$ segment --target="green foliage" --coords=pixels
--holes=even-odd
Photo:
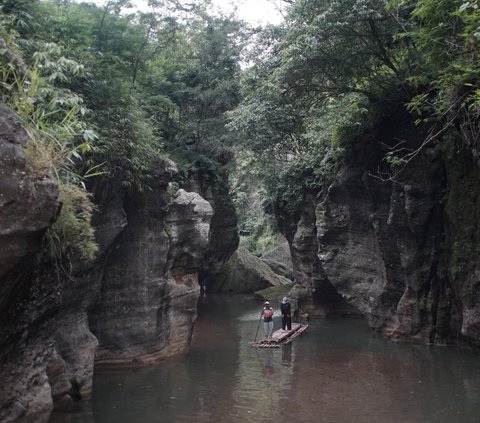
[[[176,106],[170,113],[169,126],[164,133],[166,140],[166,148],[175,158],[193,165],[192,170],[196,162],[206,165],[212,173],[227,163],[232,155],[231,148],[235,141],[235,134],[226,129],[226,112],[234,108],[240,100],[239,81],[239,60],[243,39],[238,37],[241,24],[228,18],[200,17],[189,29],[185,28],[184,33],[178,35],[189,44],[184,50],[178,49],[173,59],[175,63],[182,64],[167,68],[172,77],[169,85],[170,97]]]
[[[258,44],[252,55],[253,66],[246,71],[243,83],[243,100],[238,108],[229,115],[229,127],[243,136],[243,144],[254,152],[254,163],[265,186],[266,198],[265,207],[281,219],[297,215],[307,193],[323,196],[334,179],[346,149],[356,142],[375,121],[375,109],[371,107],[371,101],[381,98],[383,103],[394,102],[406,97],[406,91],[399,82],[402,76],[401,59],[395,48],[403,43],[392,41],[398,24],[385,8],[385,1],[350,0],[346,1],[312,2],[299,0],[290,7],[284,27],[266,29],[260,36]],[[383,98],[387,92],[389,99]]]
[[[119,13],[124,2],[109,2],[103,9],[92,5],[82,4],[65,7],[45,2],[41,16],[49,22],[49,30],[45,37],[60,38],[67,48],[81,60],[86,70],[86,74],[71,81],[70,86],[82,95],[88,108],[91,112],[88,116],[89,124],[93,127],[98,138],[95,146],[87,156],[89,165],[99,168],[105,177],[114,177],[120,179],[125,187],[142,191],[149,188],[152,177],[153,164],[162,158],[162,144],[155,135],[155,129],[140,100],[144,95],[135,88],[135,83],[144,67],[146,59],[155,49],[154,41],[150,43],[150,37],[158,35],[161,30],[157,15],[141,15],[136,22],[132,16],[123,16]],[[48,17],[53,13],[55,18]]]
[[[243,144],[254,152],[251,163],[265,187],[266,200],[265,205],[269,212],[292,217],[300,208],[304,200],[304,195],[308,191],[323,195],[334,178],[346,147],[364,131],[369,116],[364,97],[358,94],[342,95],[337,98],[331,98],[319,105],[311,105],[307,110],[304,105],[309,102],[309,98],[289,98],[282,94],[281,85],[275,84],[274,75],[263,84],[257,80],[258,89],[247,95],[244,101],[230,116],[230,127],[245,136]],[[251,87],[251,83],[247,80],[246,85]]]
[[[62,56],[60,48],[56,45],[49,43],[40,45],[39,49],[33,56],[33,64],[27,68],[22,69],[11,63],[5,55],[9,52],[8,48],[1,59],[0,70],[3,100],[10,108],[16,112],[30,131],[33,137],[47,145],[56,169],[64,179],[71,180],[78,183],[79,179],[73,170],[73,160],[79,157],[79,152],[91,151],[94,136],[88,129],[84,117],[87,112],[80,97],[69,90],[54,85],[60,81],[68,81],[70,76],[82,72],[82,66],[75,62]]]
[[[407,40],[413,45],[417,60],[409,68],[408,82],[420,92],[407,102],[407,108],[418,116],[418,122],[437,122],[450,126],[454,119],[479,109],[480,105],[478,96],[480,68],[479,62],[480,32],[480,11],[478,1],[448,0],[435,1],[431,0],[421,0],[416,2],[402,1],[391,2],[391,8],[397,11],[407,7],[412,11],[404,19],[408,24],[403,25],[403,30],[398,32],[397,37]]]
[[[260,183],[258,171],[252,164],[252,155],[243,150],[239,150],[236,156],[236,163],[230,177],[232,185],[231,194],[237,212],[239,232],[240,236],[240,246],[254,254],[259,256],[278,245],[279,235],[273,215],[265,213],[265,200],[266,194],[265,190]]]
[[[385,155],[384,160],[391,168],[395,170],[395,169],[400,168],[406,164],[407,163],[405,158],[401,157],[397,154],[393,152],[390,152]]]
[[[280,47],[281,66],[277,72],[283,84],[300,95],[335,96],[340,93],[361,93],[372,99],[377,99],[388,93],[391,101],[404,97],[402,60],[403,52],[402,40],[395,41],[393,36],[400,28],[398,21],[385,8],[386,0],[341,0],[312,2],[307,0],[299,0],[293,4],[287,19],[289,29]]]
[[[163,149],[184,164],[180,168],[190,170],[214,162],[221,167],[232,138],[225,129],[223,113],[238,104],[238,59],[242,41],[238,37],[239,23],[228,18],[215,18],[207,16],[196,4],[193,10],[200,10],[196,16],[188,15],[189,20],[186,24],[173,15],[173,2],[155,2],[153,12],[130,15],[121,15],[121,2],[109,3],[102,8],[85,4],[72,4],[65,8],[47,2],[44,9],[56,18],[49,18],[48,37],[61,40],[81,60],[88,72],[86,77],[77,79],[72,85],[85,99],[85,103],[90,110],[89,121],[96,129],[98,137],[97,147],[87,156],[92,164],[101,164],[107,175],[121,178],[125,186],[140,190],[148,189],[153,162],[161,158]],[[182,8],[182,13],[191,13]]]
[[[102,8],[92,4],[46,0],[39,2],[3,2],[2,34],[9,47],[0,51],[2,82],[1,88],[4,99],[24,120],[37,143],[27,151],[29,164],[38,170],[48,166],[56,173],[67,201],[59,221],[49,235],[57,251],[64,253],[73,249],[83,251],[86,258],[91,258],[86,245],[73,245],[69,241],[80,242],[78,238],[62,239],[74,235],[66,226],[76,227],[73,211],[79,213],[80,196],[69,203],[68,198],[75,196],[69,184],[83,185],[86,177],[98,176],[119,178],[125,187],[141,191],[148,189],[153,177],[155,162],[163,158],[163,147],[178,161],[186,179],[194,174],[204,174],[216,179],[231,158],[232,135],[225,128],[225,112],[235,107],[239,100],[238,80],[240,51],[242,47],[241,24],[230,18],[208,16],[198,1],[182,7],[174,1],[152,1],[149,13],[124,14],[125,0],[108,1]],[[12,61],[12,49],[19,62]],[[84,197],[85,209],[89,200]]]
[[[90,223],[93,211],[93,205],[88,193],[80,187],[72,185],[67,185],[59,184],[60,199],[62,202],[62,209],[58,218],[55,222],[48,230],[46,235],[47,247],[50,255],[59,261],[74,255],[79,256],[82,261],[87,263],[93,261],[96,255],[98,248],[94,238],[94,230]]]
[[[251,229],[247,232],[243,232],[247,236],[241,236],[240,241],[240,247],[245,249],[255,255],[260,256],[273,249],[279,244],[280,236],[274,221],[271,219],[264,220],[255,220],[245,221],[246,225],[251,224]]]
[[[122,182],[123,186],[140,191],[148,189],[153,175],[154,163],[162,158],[161,144],[154,135],[153,129],[138,101],[134,96],[118,95],[121,91],[121,87],[117,86],[117,90],[111,90],[106,87],[102,98],[105,103],[105,107],[99,107],[99,100],[96,101],[98,109],[95,115],[94,122],[98,136],[98,141],[90,157],[96,163],[102,163],[102,169],[109,177],[118,177]]]
[[[262,32],[252,58],[253,66],[247,70],[243,84],[244,99],[238,108],[229,115],[231,128],[242,133],[245,145],[255,153],[255,161],[267,191],[267,206],[279,215],[294,216],[308,191],[322,195],[335,176],[344,151],[359,140],[380,116],[379,111],[392,109],[403,103],[415,117],[417,124],[431,124],[429,134],[422,146],[436,139],[448,128],[456,124],[471,145],[478,143],[479,99],[479,70],[480,11],[478,1],[390,0],[376,0],[318,1],[298,0],[289,7],[285,25]],[[415,152],[390,151],[384,158],[394,172],[403,168]]]
[[[75,161],[80,159],[80,154],[92,149],[93,134],[89,131],[84,118],[87,112],[80,97],[61,85],[69,81],[71,77],[83,73],[83,67],[76,62],[64,56],[61,48],[57,44],[36,42],[36,50],[28,67],[18,56],[20,49],[19,33],[7,28],[14,20],[4,17],[0,25],[0,34],[5,45],[0,54],[0,90],[3,102],[16,113],[29,133],[32,140],[27,146],[25,152],[28,167],[35,176],[47,169],[55,172],[60,189],[61,198],[64,203],[59,219],[49,230],[47,237],[51,240],[50,245],[55,251],[56,258],[60,259],[68,247],[79,251],[82,259],[86,261],[93,260],[97,248],[93,238],[93,229],[90,224],[92,204],[84,189],[78,185],[84,180],[75,170]]]

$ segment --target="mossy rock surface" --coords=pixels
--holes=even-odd
[[[290,248],[288,242],[285,242],[273,249],[267,252],[261,256],[261,260],[271,267],[274,272],[287,278],[293,280],[294,274],[292,261],[290,252]]]
[[[472,308],[476,306],[479,283],[475,274],[477,266],[477,258],[480,252],[479,242],[480,238],[480,227],[479,223],[480,211],[480,196],[478,190],[480,183],[480,169],[472,160],[468,152],[463,149],[456,151],[452,148],[449,157],[449,163],[447,167],[449,178],[449,187],[447,200],[446,211],[448,217],[450,250],[449,274],[465,308]]]
[[[207,292],[226,293],[253,293],[260,290],[274,286],[279,287],[285,286],[292,287],[292,282],[288,279],[280,275],[275,274],[270,267],[257,257],[250,253],[244,250],[237,250],[226,264],[222,268],[220,272],[212,277],[207,283]]]

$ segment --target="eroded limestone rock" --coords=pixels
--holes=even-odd
[[[0,104],[0,364],[0,422],[20,421],[41,423],[47,420],[52,406],[50,390],[45,370],[53,345],[50,340],[48,328],[52,314],[59,306],[58,285],[56,281],[34,274],[34,256],[39,251],[44,233],[57,217],[60,209],[57,187],[46,166],[42,168],[30,166],[25,157],[25,149],[30,139],[12,112]]]
[[[294,269],[294,288],[290,295],[298,305],[298,311],[305,316],[318,317],[322,318],[349,315],[357,315],[358,311],[346,302],[335,289],[328,278],[317,255],[318,247],[315,207],[316,201],[312,195],[307,195],[296,228],[290,241],[291,245],[292,260]]]
[[[284,276],[288,279],[293,280],[294,274],[292,261],[290,251],[290,247],[287,241],[277,247],[265,253],[261,256],[261,260],[265,262],[276,274]]]
[[[171,205],[167,187],[172,175],[172,168],[159,170],[153,191],[141,195],[133,194],[127,198],[125,206],[128,224],[116,247],[109,256],[105,265],[100,295],[89,317],[90,328],[100,342],[96,357],[98,363],[149,363],[186,351],[189,343],[196,314],[196,305],[199,295],[198,272],[208,247],[209,225],[213,212],[208,203],[197,194],[180,191]]]
[[[291,280],[274,273],[271,268],[260,259],[247,251],[240,249],[233,254],[231,258],[223,267],[221,271],[212,277],[207,286],[208,292],[225,293],[251,293],[273,286],[286,286],[290,287],[292,284]]]
[[[228,181],[228,171],[226,167],[224,168],[219,167],[216,175],[206,172],[202,172],[191,178],[188,184],[188,191],[197,192],[210,203],[214,211],[210,226],[209,243],[209,248],[204,260],[200,274],[201,284],[208,285],[212,275],[219,271],[237,249],[239,244],[239,239],[236,213],[229,190]]]
[[[366,316],[371,326],[392,338],[432,342],[448,333],[453,334],[456,324],[449,310],[447,331],[440,335],[439,312],[450,288],[448,279],[439,272],[443,253],[443,206],[441,201],[445,191],[445,172],[438,150],[426,147],[411,161],[403,172],[396,176],[395,181],[383,181],[375,176],[383,154],[381,144],[393,143],[394,139],[419,140],[423,135],[410,128],[407,119],[398,121],[390,120],[385,128],[379,128],[377,133],[365,138],[349,156],[335,184],[331,187],[325,200],[316,208],[316,222],[318,245],[318,255],[324,272],[335,289],[351,304]]]
[[[62,280],[61,290],[62,294],[61,307],[52,326],[55,343],[55,351],[50,360],[47,372],[52,391],[52,396],[57,407],[66,407],[75,400],[88,399],[91,395],[95,356],[98,343],[97,339],[90,330],[88,313],[99,297],[103,276],[103,264],[109,252],[127,225],[127,217],[123,207],[125,195],[118,181],[114,180],[98,181],[94,189],[94,196],[96,203],[96,209],[93,219],[96,241],[99,247],[98,256],[96,262],[86,268],[82,263],[75,263],[70,276]]]

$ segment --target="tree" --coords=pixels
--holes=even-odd
[[[343,93],[360,93],[375,101],[388,92],[390,96],[395,95],[394,101],[407,95],[404,82],[405,70],[403,65],[404,49],[401,41],[393,39],[401,24],[385,8],[387,2],[383,0],[339,0],[314,2],[299,0],[291,8],[287,19],[288,31],[280,47],[282,64],[279,71],[280,78],[285,87],[299,95],[312,92],[317,96],[333,96]]]
[[[479,62],[480,30],[480,11],[478,1],[445,1],[435,2],[428,0],[422,0],[415,2],[406,2],[411,11],[409,18],[411,25],[397,36],[409,39],[415,46],[418,57],[416,67],[408,79],[417,89],[417,95],[410,100],[408,107],[422,121],[436,123],[436,133],[453,126],[460,127],[463,136],[470,144],[479,145],[478,129],[480,114],[480,67]],[[393,5],[397,8],[406,6],[402,3],[395,2]]]
[[[341,15],[339,4],[335,2],[297,2],[290,9],[285,25],[268,29],[260,35],[258,44],[252,53],[253,66],[245,72],[243,83],[243,100],[234,112],[230,113],[230,127],[244,136],[243,146],[254,151],[253,163],[264,183],[267,197],[266,207],[275,212],[280,219],[295,215],[301,206],[307,193],[322,196],[332,181],[338,168],[344,150],[353,139],[364,131],[370,116],[368,99],[378,94],[380,77],[375,80],[376,85],[369,86],[366,82],[371,75],[366,72],[364,76],[347,69],[336,69],[343,56],[360,62],[360,58],[351,58],[352,51],[349,43],[353,33],[351,29],[345,30],[345,20],[356,21],[358,25],[368,27],[361,18],[362,13]],[[336,23],[329,26],[319,22],[320,17]],[[330,76],[328,69],[335,69],[334,78]],[[372,52],[380,64],[379,54]],[[335,13],[329,7],[336,6]],[[341,32],[348,31],[348,37]],[[307,46],[307,41],[315,47]]]
[[[169,127],[165,132],[167,150],[181,163],[191,170],[208,167],[214,174],[216,167],[225,165],[231,155],[231,147],[236,137],[226,127],[226,112],[233,109],[240,101],[239,83],[240,65],[240,54],[243,44],[243,38],[239,35],[243,24],[229,18],[219,17],[200,16],[199,19],[179,33],[179,39],[183,44],[177,42],[177,47],[172,61],[172,51],[168,52],[169,56],[168,73],[164,73],[164,80],[168,85],[168,97],[174,105],[173,111],[168,115],[175,117],[168,121]],[[155,69],[161,62],[151,62],[150,72],[158,73]]]
[[[0,90],[3,102],[16,113],[29,133],[32,139],[25,147],[26,163],[31,172],[51,172],[56,176],[61,200],[63,204],[60,215],[55,223],[49,229],[46,236],[48,247],[57,265],[68,258],[74,252],[87,262],[94,259],[97,249],[90,220],[93,210],[92,202],[83,185],[85,175],[78,175],[76,165],[81,158],[81,154],[92,148],[93,137],[85,118],[86,110],[82,98],[65,86],[73,79],[84,73],[84,67],[67,56],[61,46],[42,40],[32,42],[14,29],[21,24],[23,34],[28,34],[31,25],[36,23],[34,17],[29,16],[29,22],[24,22],[18,19],[18,9],[10,9],[13,15],[4,14],[0,18],[0,38],[2,42],[2,51],[0,55]],[[26,60],[20,57],[21,51],[27,48],[34,53]]]

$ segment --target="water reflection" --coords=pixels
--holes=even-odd
[[[262,303],[244,297],[207,297],[200,309],[189,356],[185,359],[166,362],[154,368],[106,370],[96,369],[93,402],[82,405],[72,413],[55,413],[50,423],[117,423],[250,422],[254,423],[290,421],[294,423],[327,422],[332,423],[361,422],[402,423],[438,422],[459,423],[478,422],[480,407],[480,364],[477,356],[469,352],[452,349],[390,343],[373,336],[364,322],[357,320],[335,320],[311,322],[310,329],[288,345],[278,349],[254,349],[247,344],[254,339]],[[275,317],[275,328],[280,328],[280,321]]]
[[[255,312],[243,314],[237,319],[241,322],[251,322],[251,324],[240,324],[239,329],[241,341],[239,345],[239,361],[237,366],[233,396],[235,400],[233,404],[232,417],[238,421],[251,422],[272,421],[278,418],[278,412],[286,398],[286,392],[290,388],[293,371],[292,358],[292,344],[278,349],[270,348],[256,349],[249,346],[249,342],[253,340],[256,331],[252,330],[256,325],[258,329],[259,310]],[[274,317],[275,327],[279,328],[278,316]],[[225,410],[228,415],[229,410]]]

